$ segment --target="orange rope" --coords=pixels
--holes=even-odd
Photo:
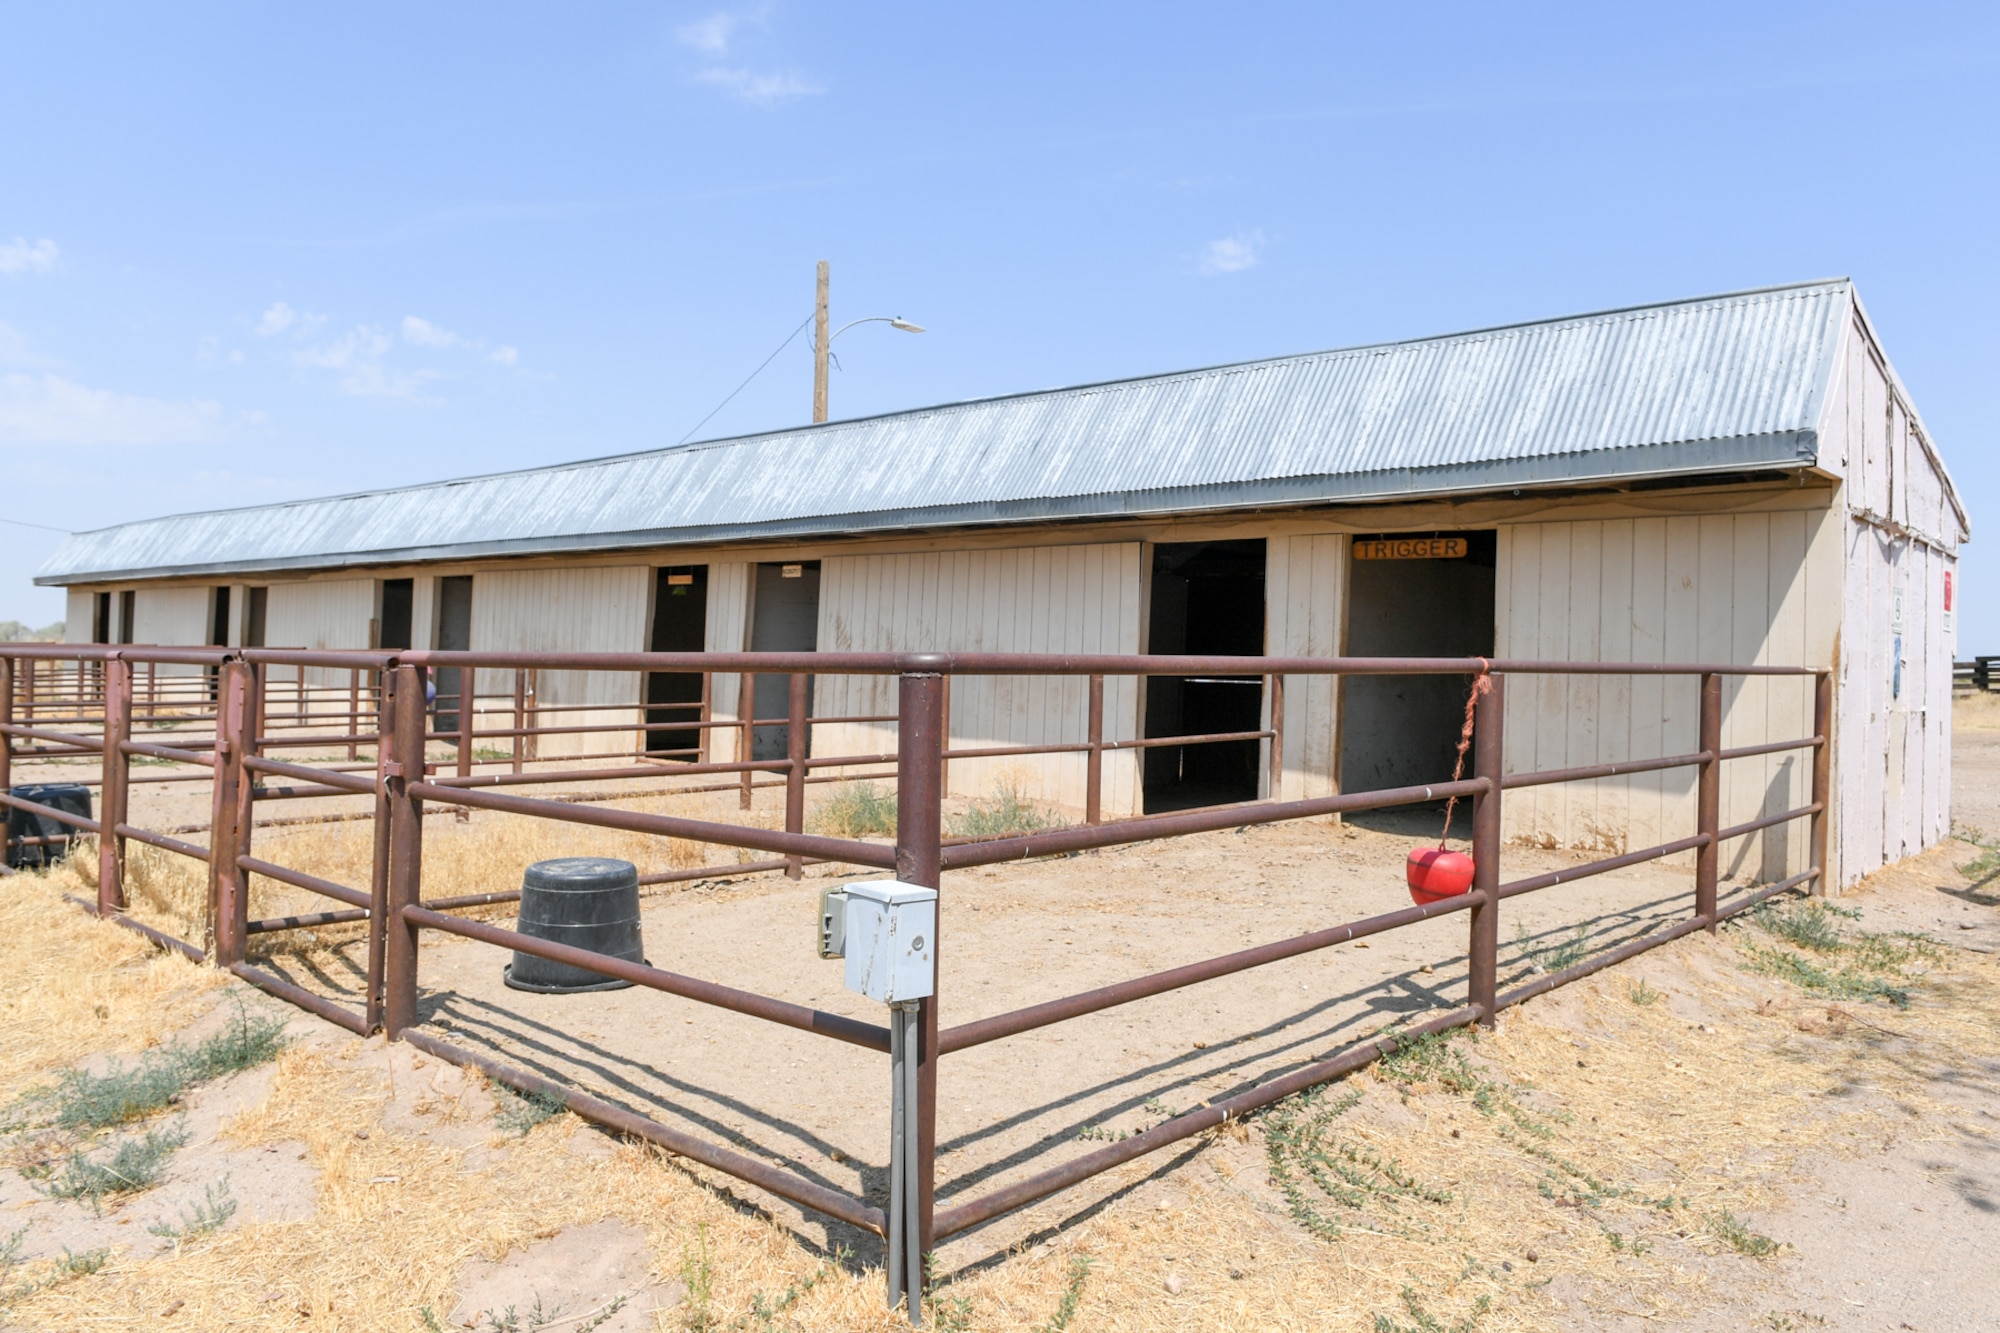
[[[1454,784],[1461,779],[1466,756],[1473,737],[1476,705],[1479,698],[1491,689],[1491,676],[1482,672],[1476,677],[1465,706],[1461,736],[1457,746],[1456,759],[1452,777]],[[1457,798],[1456,794],[1448,799],[1443,831],[1438,845],[1440,850],[1445,849]]]

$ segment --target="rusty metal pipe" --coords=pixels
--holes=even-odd
[[[1630,775],[1697,765],[1718,757],[1705,752],[1656,759],[1583,766],[1506,775],[1501,782],[1504,790]]]
[[[246,934],[269,933],[292,929],[351,923],[370,919],[371,913],[366,909],[346,909],[342,910],[277,918],[254,919],[247,922],[245,928]]]
[[[1722,750],[1717,757],[1724,761],[1823,746],[1827,742],[1823,733],[1804,738]]]
[[[251,856],[239,856],[236,863],[244,870],[360,908],[370,907],[371,899],[368,893],[313,875]]]
[[[1721,829],[1716,834],[1717,841],[1722,842],[1796,819],[1819,813],[1822,807],[1813,804],[1775,815]]]
[[[0,791],[0,804],[39,815],[101,836],[102,830],[98,820],[77,815],[15,796],[6,791]]]
[[[275,761],[254,756],[246,756],[242,766],[251,773],[295,778],[304,781],[341,789],[346,792],[372,794],[376,791],[377,783],[372,780],[337,771]]]
[[[531,936],[509,929],[410,905],[399,912],[404,920],[418,927],[433,929],[573,966],[705,1004],[886,1053],[890,1039],[887,1028],[713,982],[709,982]]]
[[[678,817],[617,810],[597,810],[582,805],[441,786],[423,782],[408,783],[412,795],[481,808],[591,825],[788,854],[797,853],[846,863],[885,867],[894,864],[888,848],[857,841],[780,832]]]
[[[1468,893],[1430,904],[1415,906],[1259,946],[949,1028],[940,1034],[940,1052],[946,1054],[1193,985],[1474,907],[1479,895]]]
[[[1683,851],[1697,849],[1708,844],[1707,835],[1695,835],[1690,837],[1548,873],[1529,877],[1501,885],[1498,891],[1501,900],[1654,860]]]
[[[1324,814],[1377,809],[1424,802],[1454,796],[1474,796],[1488,788],[1484,777],[1464,781],[1274,803],[1250,804],[1115,821],[1094,826],[1077,826],[1024,836],[953,845],[944,850],[944,868],[953,869],[1245,826],[1272,823]]]
[[[211,849],[189,843],[136,826],[122,822],[114,826],[114,832],[117,837],[130,839],[207,863],[212,860]]]
[[[115,913],[107,917],[99,917],[98,906],[95,902],[64,893],[63,899],[85,911],[93,917],[121,926],[145,937],[160,946],[171,949],[197,963],[204,962],[207,956],[204,950],[120,913]]]
[[[1828,876],[1823,872],[1829,864],[1832,800],[1831,787],[1832,745],[1824,742],[1814,751],[1811,779],[1811,801],[1817,809],[1809,831],[1809,857],[1822,872],[1814,881],[1814,895],[1825,897],[1829,891]],[[1815,680],[1814,731],[1823,742],[1831,738],[1834,722],[1834,684],[1831,672],[1820,672]]]
[[[1699,768],[1697,790],[1697,833],[1708,839],[1697,853],[1695,872],[1695,916],[1713,933],[1717,923],[1715,914],[1719,864],[1719,762],[1711,759]],[[1721,676],[1713,672],[1701,675],[1699,694],[1699,748],[1707,754],[1721,753],[1722,705]]]
[[[368,1031],[366,1021],[343,1006],[243,962],[228,963],[227,970],[240,979],[294,1005],[360,1035],[366,1035]]]

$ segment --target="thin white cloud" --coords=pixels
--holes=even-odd
[[[309,338],[328,321],[325,315],[297,311],[281,300],[275,302],[263,312],[254,328],[257,336],[272,337],[288,333],[295,339]]]
[[[376,326],[360,325],[334,339],[298,350],[293,357],[300,366],[336,372],[339,390],[351,396],[420,400],[424,385],[441,377],[438,371],[426,369],[406,370],[385,364],[384,359],[396,345],[390,335]]]
[[[25,366],[38,366],[44,363],[33,355],[28,339],[17,330],[0,322],[0,365]]]
[[[460,344],[462,340],[459,335],[422,318],[411,315],[404,317],[401,323],[401,333],[404,340],[415,345],[440,348],[452,347]]]
[[[1258,266],[1265,243],[1265,238],[1261,230],[1250,230],[1210,242],[1200,259],[1199,271],[1206,275],[1219,275],[1243,271]]]
[[[727,51],[732,32],[742,19],[726,11],[720,11],[676,29],[676,37],[684,45],[708,55],[721,55]]]
[[[0,375],[0,444],[42,446],[154,446],[208,443],[227,433],[230,422],[220,405],[207,400],[173,401],[93,389],[53,374],[17,374]]]
[[[503,345],[494,349],[487,357],[489,361],[505,366],[512,367],[517,364],[519,353],[517,348]]]
[[[796,98],[819,94],[823,89],[789,72],[758,73],[744,68],[715,67],[699,71],[695,76],[699,81],[721,88],[737,99],[763,107],[771,107]]]
[[[43,273],[54,271],[60,260],[60,252],[55,242],[46,238],[31,243],[25,238],[17,235],[10,240],[0,241],[0,274]]]

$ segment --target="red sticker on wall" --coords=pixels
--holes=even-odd
[[[1954,598],[1954,572],[1947,569],[1944,573],[1943,598],[1943,610],[1949,612],[1953,610]]]

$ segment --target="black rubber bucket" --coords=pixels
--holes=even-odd
[[[576,857],[537,862],[525,871],[516,929],[529,936],[634,962],[643,962],[636,866],[629,862],[610,858]],[[572,993],[625,988],[633,983],[516,951],[502,976],[510,988],[543,993]]]
[[[25,846],[19,844],[21,838],[63,839],[80,835],[82,831],[73,826],[43,815],[8,806],[6,816],[9,841],[7,863],[10,868],[39,868],[63,860],[70,845],[65,840]],[[93,814],[90,788],[76,784],[38,784],[12,787],[9,792],[17,797],[87,818]]]

